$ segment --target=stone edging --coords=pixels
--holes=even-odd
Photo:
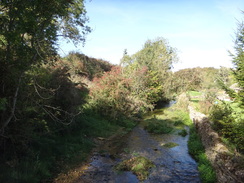
[[[219,136],[211,127],[209,119],[203,114],[199,112],[196,111],[192,106],[188,106],[190,117],[194,124],[199,135],[200,135],[203,145],[204,145],[206,154],[216,172],[217,178],[218,183],[244,183],[244,169],[240,167],[240,161],[242,160],[241,156],[237,153],[236,152],[234,156],[221,141],[220,137]]]

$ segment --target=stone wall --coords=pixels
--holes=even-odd
[[[216,171],[218,182],[219,183],[244,183],[244,165],[243,158],[237,153],[231,153],[221,141],[220,137],[219,136],[211,127],[211,125],[209,119],[203,114],[196,111],[193,107],[189,106],[188,109],[189,109],[190,117],[194,123],[197,131],[201,138],[203,144],[205,148],[206,154],[211,163]]]

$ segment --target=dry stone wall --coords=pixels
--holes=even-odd
[[[216,171],[218,182],[219,183],[244,183],[244,165],[243,158],[237,153],[231,153],[221,141],[220,137],[219,136],[211,127],[211,123],[207,117],[203,114],[199,112],[198,112],[191,106],[188,107],[190,113],[190,117],[191,119],[194,123],[197,131],[201,138],[203,144],[205,148],[206,154],[212,165]]]

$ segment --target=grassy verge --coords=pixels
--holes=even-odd
[[[143,123],[144,127],[148,132],[156,134],[165,134],[170,133],[177,134],[183,136],[183,137],[187,135],[187,130],[186,132],[185,126],[187,126],[192,123],[191,122],[188,113],[180,109],[176,106],[172,106],[172,107],[162,110],[156,110],[155,113],[150,113],[144,116],[144,120]]]
[[[129,130],[136,124],[128,120],[123,120],[120,125],[116,122],[103,118],[100,116],[88,112],[77,117],[77,119],[73,122],[69,128],[65,128],[65,130],[61,130],[54,134],[49,134],[41,136],[33,137],[32,138],[31,144],[29,144],[28,151],[21,155],[15,157],[0,157],[2,159],[6,161],[1,161],[6,163],[0,163],[0,182],[49,182],[61,172],[66,172],[80,165],[87,157],[93,148],[94,144],[93,139],[98,137],[107,138],[116,132],[119,128],[124,127],[125,131]],[[10,155],[15,155],[12,151]],[[9,158],[10,162],[5,160]]]
[[[173,128],[170,125],[171,121],[167,120],[162,120],[154,118],[146,120],[146,124],[145,128],[148,132],[156,134],[166,134],[172,132]]]
[[[195,160],[198,164],[198,168],[200,175],[201,181],[204,183],[215,183],[217,180],[215,171],[206,156],[204,147],[198,134],[197,133],[194,125],[190,119],[187,110],[187,105],[199,106],[198,99],[194,99],[195,95],[196,96],[200,96],[202,94],[199,92],[188,92],[188,94],[192,96],[190,97],[194,100],[190,102],[188,97],[183,95],[179,98],[177,103],[179,103],[174,107],[178,108],[179,114],[183,120],[188,125],[190,129],[190,133],[188,143],[188,147],[189,153]],[[184,104],[188,104],[186,105],[182,105]]]
[[[201,181],[204,183],[213,183],[217,182],[216,175],[216,174],[211,164],[207,158],[205,152],[205,150],[203,146],[200,138],[196,131],[196,130],[193,124],[190,127],[190,136],[188,142],[188,146],[189,152],[193,158],[197,161],[198,165],[198,169],[200,174]]]

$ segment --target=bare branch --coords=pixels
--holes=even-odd
[[[17,87],[13,98],[13,102],[10,115],[9,116],[5,122],[4,121],[3,125],[0,130],[0,135],[3,136],[4,132],[4,130],[8,125],[14,116],[15,111],[16,107],[16,104],[18,95],[21,82],[22,78],[23,73],[19,78]]]

